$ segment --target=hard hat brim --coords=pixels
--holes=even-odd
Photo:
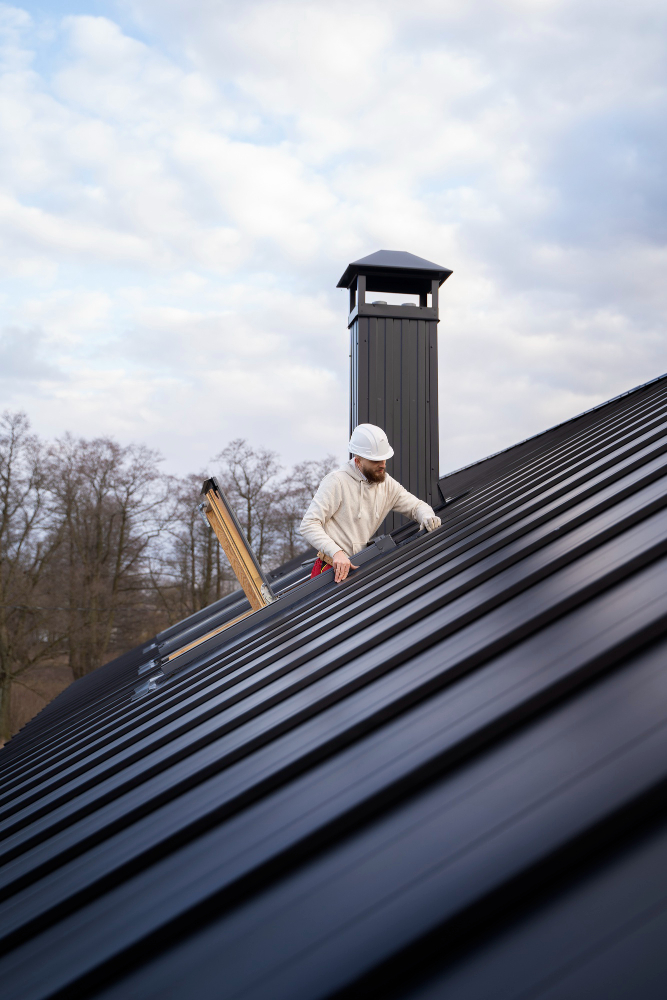
[[[394,454],[394,449],[390,445],[387,452],[377,456],[371,457],[367,454],[364,454],[358,451],[352,452],[352,454],[365,459],[369,461],[382,461],[390,459]]]

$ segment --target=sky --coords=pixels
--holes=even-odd
[[[39,435],[106,436],[157,448],[169,473],[199,472],[234,437],[277,451],[286,463],[346,454],[349,405],[348,293],[335,287],[348,262],[381,249],[406,250],[454,270],[442,290],[439,328],[441,472],[452,471],[666,372],[667,264],[667,7],[662,0],[411,0],[196,0],[47,0],[0,6],[0,409],[25,410]]]

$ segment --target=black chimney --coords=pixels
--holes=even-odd
[[[437,482],[439,473],[437,325],[439,321],[438,289],[452,271],[407,252],[381,250],[348,265],[337,286],[349,288],[350,302],[348,324],[351,335],[351,383],[350,432],[358,423],[373,423],[384,429],[395,452],[386,470],[412,493],[431,504],[438,503]],[[392,305],[380,300],[367,302],[366,297],[369,291],[419,296],[419,302]],[[405,521],[398,515],[389,515],[381,531],[390,531]]]

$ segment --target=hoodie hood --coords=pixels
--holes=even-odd
[[[368,481],[364,475],[360,471],[357,467],[354,458],[352,458],[339,470],[349,475],[356,481],[362,483],[368,483]],[[373,485],[369,483],[368,485]]]
[[[377,487],[383,484],[372,483],[359,471],[353,456],[341,470],[350,476],[354,481],[358,483],[358,506],[356,516],[358,520],[362,519],[364,507],[364,487],[376,487],[373,494],[370,495],[374,497],[374,516],[377,517],[379,509],[379,491]]]

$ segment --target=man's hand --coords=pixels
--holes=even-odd
[[[358,567],[352,564],[350,560],[342,549],[336,552],[333,558],[333,567],[335,574],[335,583],[341,582],[347,578],[350,569],[357,569]]]
[[[426,529],[427,532],[430,532],[441,526],[441,519],[434,515],[429,515],[424,518],[421,523],[422,528]]]

